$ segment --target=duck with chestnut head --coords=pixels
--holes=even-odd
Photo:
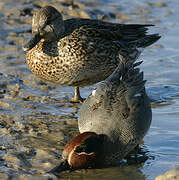
[[[148,27],[153,26],[148,24],[144,25],[140,24],[121,24],[99,21],[101,20],[75,18],[64,20],[60,12],[55,8],[51,6],[45,6],[35,13],[32,20],[32,39],[23,47],[26,52],[26,59],[30,70],[39,77],[48,81],[61,85],[75,86],[75,97],[70,101],[75,102],[79,102],[83,101],[80,95],[79,88],[99,82],[107,78],[117,67],[119,63],[118,53],[124,57],[128,57],[134,59],[140,55],[142,49],[156,42],[161,37],[157,34],[147,35]]]
[[[80,134],[67,143],[62,154],[62,161],[59,166],[54,168],[49,172],[58,172],[69,169],[104,167],[114,165],[119,162],[132,150],[139,144],[147,132],[151,124],[152,116],[150,101],[145,90],[145,81],[143,78],[143,74],[137,66],[142,62],[134,63],[133,60],[128,59],[127,61],[120,56],[120,63],[114,72],[94,90],[88,98],[83,103],[79,114],[78,123]]]

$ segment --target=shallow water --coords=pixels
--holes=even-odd
[[[73,88],[66,86],[59,86],[52,84],[48,84],[40,80],[33,75],[28,68],[25,61],[25,54],[20,47],[30,38],[29,30],[31,26],[31,8],[53,2],[49,0],[42,1],[8,0],[3,2],[0,1],[0,20],[1,24],[0,29],[0,179],[47,179],[50,177],[54,179],[57,178],[44,172],[57,164],[60,158],[61,152],[66,142],[78,133],[77,120],[80,105],[67,102],[73,96]],[[72,172],[65,172],[61,173],[61,178],[66,179],[117,179],[126,180],[130,179],[137,180],[152,180],[158,175],[168,170],[179,163],[179,133],[178,129],[179,125],[179,69],[178,28],[179,2],[176,0],[147,1],[147,0],[126,1],[122,0],[118,1],[114,0],[102,0],[92,3],[92,1],[77,1],[80,8],[74,9],[65,4],[61,5],[59,1],[53,1],[54,5],[63,11],[65,18],[76,16],[80,16],[103,19],[114,22],[131,23],[152,23],[156,25],[151,31],[160,33],[162,37],[159,41],[145,50],[140,57],[144,62],[141,67],[145,74],[147,92],[152,100],[153,114],[153,119],[151,127],[144,139],[142,150],[148,159],[142,163],[125,163],[116,167],[100,169],[80,170]],[[97,85],[81,88],[82,97],[87,97],[90,93]]]

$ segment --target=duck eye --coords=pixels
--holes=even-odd
[[[75,150],[76,153],[86,152],[86,147],[83,145],[79,146],[77,146]]]

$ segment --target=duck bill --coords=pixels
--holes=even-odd
[[[62,172],[62,171],[71,170],[71,167],[68,162],[67,159],[62,159],[64,160],[61,160],[60,164],[56,166],[47,172],[49,173],[53,173],[54,174]]]
[[[36,45],[37,45],[37,43],[41,40],[42,36],[41,38],[40,33],[36,32],[38,33],[35,33],[33,34],[31,39],[24,45],[23,50],[26,51],[30,50],[31,49]]]

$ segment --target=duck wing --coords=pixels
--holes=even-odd
[[[127,42],[131,42],[151,35],[147,35],[148,28],[155,25],[149,24],[120,24],[114,23],[91,19],[73,18],[74,19],[69,19],[64,21],[65,31],[66,29],[66,35],[71,33],[72,32],[76,29],[78,29],[83,26],[86,26],[94,29],[103,31],[106,36],[108,36],[108,32],[111,32],[110,35],[112,34],[113,35],[109,37],[113,39],[114,40],[119,40]],[[159,39],[160,38],[158,34],[154,34],[153,37],[155,40],[153,43]]]

